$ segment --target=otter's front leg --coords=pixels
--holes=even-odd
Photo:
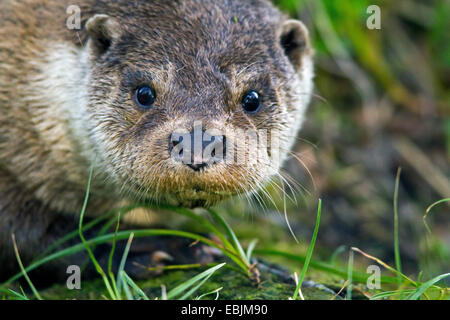
[[[28,266],[48,248],[57,241],[72,231],[76,230],[77,221],[75,217],[63,216],[43,205],[38,201],[29,198],[16,190],[0,197],[0,282],[6,280],[15,274],[20,272],[20,270],[14,248],[13,236],[21,259],[24,265]],[[80,263],[83,259],[84,254],[80,254],[65,258],[57,261],[51,261],[44,266],[30,273],[33,277],[33,282],[45,284],[60,280],[65,276],[65,271],[64,266]],[[75,244],[75,239],[57,248],[57,250],[63,249],[71,245]]]

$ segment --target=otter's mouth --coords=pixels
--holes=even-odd
[[[199,188],[192,188],[194,189],[181,190],[167,196],[170,203],[176,205],[186,207],[207,207],[212,206],[225,200],[233,196],[233,194],[229,192],[219,192],[203,190]]]
[[[181,180],[175,182],[172,180],[166,180],[165,183],[172,186],[172,188],[162,188],[150,187],[146,187],[138,182],[128,183],[126,184],[126,188],[134,198],[143,200],[147,202],[154,202],[158,203],[191,208],[196,207],[210,207],[218,204],[236,195],[239,191],[239,189],[230,187],[226,188],[222,187],[219,189],[217,186],[211,187],[205,183],[200,183],[205,181],[185,183]],[[202,173],[190,173],[193,175],[199,175]]]

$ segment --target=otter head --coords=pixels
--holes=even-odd
[[[97,160],[118,189],[138,199],[149,199],[187,206],[209,206],[231,196],[255,191],[274,175],[291,147],[302,122],[305,109],[309,101],[312,88],[312,62],[307,30],[301,22],[287,19],[266,1],[199,1],[186,0],[182,1],[157,1],[137,3],[132,14],[120,11],[92,16],[85,25],[89,39],[86,48],[89,58],[88,104],[87,109],[92,142],[99,153]]]

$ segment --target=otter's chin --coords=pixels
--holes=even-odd
[[[216,205],[225,200],[233,196],[233,193],[221,192],[211,192],[200,190],[196,190],[193,189],[189,190],[184,190],[165,196],[168,203],[172,205],[190,208],[203,207],[210,207]]]

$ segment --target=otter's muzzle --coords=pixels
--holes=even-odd
[[[178,133],[176,132],[170,135],[169,140],[169,151],[171,155],[171,158],[189,167],[196,172],[204,170],[213,165],[221,162],[225,159],[226,149],[226,137],[223,135],[213,135],[206,132],[202,129],[196,129],[189,133]]]

